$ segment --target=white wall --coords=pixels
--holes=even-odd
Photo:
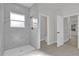
[[[41,38],[41,42],[42,41],[47,39],[47,17],[43,16],[40,16],[40,31],[41,35],[40,33]]]
[[[40,48],[40,44],[39,33],[39,27],[31,29],[33,27],[30,27],[30,41],[29,41],[31,45],[37,49]],[[38,22],[37,27],[39,25],[39,21],[38,14],[39,13],[38,9],[38,5],[36,4],[34,4],[30,9],[30,18],[32,16],[38,19]],[[30,19],[30,23],[32,20],[33,19]],[[31,24],[32,26],[32,23]]]

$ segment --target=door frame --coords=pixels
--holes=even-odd
[[[46,42],[47,40],[47,45],[51,44],[49,42],[49,16],[45,14],[41,13],[39,13],[39,37],[41,43],[41,34],[40,30],[41,32],[40,28],[41,29],[40,25],[42,24],[40,24],[41,20],[41,16],[43,16],[47,17],[47,38]],[[41,49],[41,44],[40,42],[40,47]]]
[[[69,14],[62,17],[64,18],[65,17],[69,17],[70,20],[70,16],[78,15],[78,23],[79,23],[79,13],[72,13],[74,14]],[[77,48],[79,48],[79,34],[78,35],[77,39],[78,37],[77,42]],[[77,28],[78,34],[79,32],[79,24],[78,25],[77,23],[78,29]],[[71,35],[71,32],[70,33]]]

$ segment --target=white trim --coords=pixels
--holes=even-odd
[[[64,43],[68,41],[70,41],[68,40],[72,37],[70,37],[71,31],[69,34],[69,38],[67,40],[64,40]],[[70,17],[68,16],[64,16],[63,19],[63,21],[65,17],[67,17],[69,22],[71,21],[69,21]],[[65,35],[64,34],[64,39],[65,39]],[[64,24],[63,23],[63,25],[64,25]],[[69,24],[69,26],[70,26],[70,25]],[[63,27],[64,29],[64,26]],[[70,28],[69,29],[70,31]]]
[[[43,16],[47,17],[47,42],[46,40],[48,46],[49,44],[49,16],[41,13],[39,13],[39,34],[42,34],[40,32],[40,16]],[[41,41],[40,35],[39,36],[39,37]],[[41,47],[40,46],[40,48],[41,48]]]
[[[79,49],[79,14],[78,17],[78,35],[77,46]]]

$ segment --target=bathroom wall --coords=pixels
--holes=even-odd
[[[31,29],[33,28],[31,26],[30,29],[30,44],[37,49],[41,48],[40,47],[40,43],[39,34],[39,27]],[[35,4],[30,8],[30,16],[31,17],[37,18],[38,22],[37,26],[39,26],[39,17],[38,19],[39,11],[38,6],[39,5]],[[32,19],[30,17],[30,21],[31,23]],[[31,24],[32,26],[32,23]]]
[[[41,37],[41,41],[44,40],[48,39],[46,38],[47,36],[47,17],[41,16],[40,21],[40,31],[41,35],[40,35]]]
[[[3,41],[3,24],[4,18],[3,13],[4,9],[3,8],[3,4],[0,3],[0,57],[3,53],[4,46]]]
[[[7,3],[5,4],[4,5],[4,40],[5,50],[18,47],[26,45],[29,43],[29,27],[28,22],[29,24],[29,17],[28,19],[29,15],[29,9],[26,7],[19,5],[21,4],[10,3],[12,4],[8,3],[10,4]],[[25,15],[25,28],[11,28],[10,25],[10,12],[13,12]]]

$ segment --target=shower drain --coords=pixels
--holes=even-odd
[[[23,52],[23,50],[20,50],[20,52]]]

